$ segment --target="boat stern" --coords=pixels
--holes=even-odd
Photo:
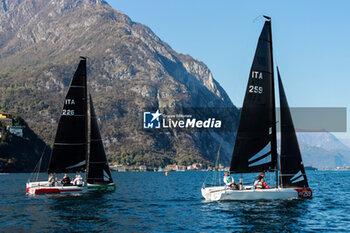
[[[202,187],[201,191],[202,195],[205,199],[207,201],[216,201],[221,200],[221,197],[224,192],[225,194],[225,187],[223,186],[217,186],[215,187]]]
[[[110,193],[115,191],[116,189],[116,185],[113,183],[109,183],[111,184],[103,184],[99,185],[95,184],[87,184],[87,188],[88,192],[103,193]]]
[[[298,194],[298,199],[311,199],[313,196],[312,189],[308,187],[309,188],[295,188],[295,190]]]

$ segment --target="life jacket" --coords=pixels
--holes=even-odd
[[[258,179],[256,178],[254,182],[254,187],[257,189],[262,189],[263,187],[263,183],[261,179],[262,178]]]
[[[264,189],[269,189],[270,187],[265,183],[267,182],[263,182],[262,185]]]
[[[65,186],[69,185],[71,181],[69,177],[66,177],[62,179],[61,183]]]
[[[256,189],[267,189],[271,188],[265,183],[267,182],[263,181],[262,182],[263,178],[259,176],[256,178],[255,177],[254,186]]]
[[[73,181],[73,184],[76,185],[82,185],[83,184],[82,177],[75,177]]]

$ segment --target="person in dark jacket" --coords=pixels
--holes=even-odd
[[[65,174],[62,180],[61,179],[61,184],[62,182],[63,186],[67,186],[71,185],[71,181],[67,174]]]

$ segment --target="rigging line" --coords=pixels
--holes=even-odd
[[[38,179],[38,178],[40,171],[41,167],[42,159],[44,155],[45,150],[47,146],[45,143],[44,146],[42,154],[37,164],[36,163],[36,167],[35,167],[33,172],[30,177],[30,179],[33,178],[35,178],[34,180],[37,181]],[[37,170],[36,178],[35,177],[35,173]]]
[[[35,181],[36,180],[37,182],[39,175],[42,161],[42,156],[44,155],[42,155],[39,161],[38,165],[38,169],[36,177]]]
[[[253,23],[255,23],[262,18],[264,18],[264,15],[260,15],[256,17],[252,22]]]
[[[216,184],[216,180],[218,175],[219,170],[218,172],[218,165],[219,161],[220,153],[221,148],[223,139],[221,139],[221,140],[217,154],[217,157],[214,169],[214,174],[212,182],[213,185],[215,181],[215,185]],[[219,177],[218,178],[219,180]]]

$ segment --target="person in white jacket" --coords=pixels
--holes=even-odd
[[[77,174],[73,180],[73,185],[78,186],[82,186],[83,184],[83,180],[80,174]]]
[[[226,186],[231,188],[235,187],[234,179],[233,177],[229,175],[229,172],[225,172],[224,175],[224,176],[223,180]]]

